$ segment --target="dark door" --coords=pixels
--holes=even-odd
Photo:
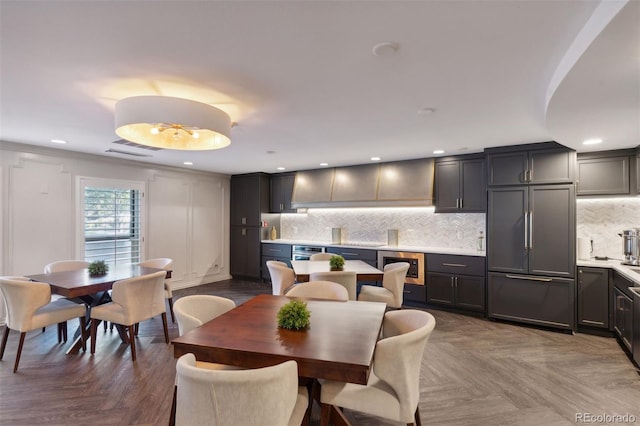
[[[498,188],[491,189],[488,194],[488,206],[489,214],[487,218],[488,233],[490,237],[487,242],[488,269],[494,271],[528,274],[528,263],[527,236],[524,232],[529,232],[526,222],[525,215],[529,208],[528,187],[523,185],[518,187]]]
[[[480,311],[484,311],[485,302],[484,277],[465,276],[455,276],[455,283],[456,295],[455,304],[459,307]]]
[[[578,324],[588,326],[608,329],[609,325],[609,281],[608,277],[609,273],[607,269],[599,268],[586,268],[582,267],[578,269],[577,291],[578,303]]]
[[[445,162],[436,163],[435,167],[436,201],[436,212],[456,211],[459,207],[460,189],[460,161],[447,161]]]
[[[528,156],[526,151],[515,152],[496,154],[491,154],[487,156],[488,168],[488,185],[519,185],[526,182],[524,173],[528,166]]]
[[[454,303],[454,276],[450,274],[434,273],[428,273],[427,276],[426,290],[427,296],[427,303],[433,303],[452,306]]]
[[[575,152],[564,149],[545,149],[529,151],[529,169],[528,182],[535,184],[566,183],[572,183],[574,178],[575,163],[576,161]]]
[[[460,163],[460,188],[461,208],[466,211],[486,211],[486,191],[484,167],[484,159],[477,159],[475,160],[462,160]]]

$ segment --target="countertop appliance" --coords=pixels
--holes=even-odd
[[[292,247],[292,260],[309,260],[311,255],[318,253],[322,253],[325,252],[325,248],[322,246],[295,245],[294,245]]]
[[[398,262],[408,262],[410,266],[406,276],[405,282],[410,284],[425,285],[425,280],[424,273],[425,269],[424,260],[424,253],[389,251],[378,251],[378,269],[383,270],[385,265]]]
[[[624,259],[621,263],[627,265],[640,266],[640,228],[632,228],[630,229],[624,230],[618,235],[622,237],[623,241],[623,247]]]

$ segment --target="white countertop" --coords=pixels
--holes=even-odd
[[[592,267],[605,268],[612,269],[629,279],[633,281],[637,286],[640,286],[640,271],[640,267],[631,266],[627,265],[622,265],[620,260],[610,260],[604,261],[592,259],[588,260],[577,260],[577,266]],[[639,272],[635,272],[632,268],[634,268]]]
[[[486,257],[486,252],[466,249],[420,246],[390,246],[381,244],[369,243],[364,244],[354,243],[352,245],[348,243],[342,244],[334,244],[329,242],[301,240],[279,239],[274,240],[262,240],[262,243],[301,245],[348,248],[376,250],[383,251],[392,251],[413,252],[424,253],[445,254]]]

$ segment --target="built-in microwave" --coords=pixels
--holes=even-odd
[[[325,252],[325,248],[318,246],[296,245],[292,245],[292,260],[309,260],[312,254],[321,253]]]

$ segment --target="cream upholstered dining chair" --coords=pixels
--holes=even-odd
[[[10,330],[20,331],[20,338],[13,372],[17,372],[26,332],[54,324],[63,329],[62,333],[58,332],[58,341],[64,340],[65,344],[67,335],[66,330],[68,320],[79,318],[82,331],[84,330],[85,322],[85,306],[66,299],[51,300],[51,290],[49,284],[38,282],[32,282],[23,277],[2,277],[0,281],[0,291],[4,297],[7,314],[7,322],[0,350],[0,360],[3,356]],[[82,337],[83,348],[86,349],[84,331]]]
[[[335,254],[329,253],[316,253],[312,255],[311,255],[309,259],[311,261],[323,261],[330,260],[330,258]]]
[[[435,326],[435,318],[427,312],[416,310],[399,310],[386,312],[383,323],[382,339],[377,342],[374,354],[373,366],[367,385],[329,381],[321,381],[321,425],[327,425],[331,406],[345,408],[408,424],[421,425],[418,405],[420,393],[419,389],[420,369],[425,346],[428,339]]]
[[[159,271],[155,273],[136,277],[115,282],[112,287],[112,302],[96,306],[91,309],[91,353],[95,354],[97,325],[100,320],[114,323],[125,327],[130,342],[132,361],[136,360],[135,340],[136,336],[134,329],[140,321],[151,318],[157,315],[161,315],[166,343],[169,343],[166,313],[164,303],[164,282],[166,275],[166,271]]]
[[[282,295],[294,285],[295,281],[295,273],[293,269],[288,267],[286,263],[272,260],[266,262],[267,267],[271,278],[272,288],[272,295]]]
[[[335,282],[344,286],[347,290],[349,300],[356,300],[357,286],[357,276],[355,271],[324,271],[322,272],[314,272],[309,275],[309,281],[328,281]]]
[[[89,262],[85,261],[75,260],[64,260],[52,262],[48,264],[44,267],[44,273],[52,273],[66,271],[82,270],[88,267]]]
[[[179,334],[181,336],[195,328],[223,314],[236,307],[235,301],[227,298],[211,295],[189,295],[181,298],[176,301],[174,305],[174,309],[177,319]]]
[[[402,308],[405,279],[410,265],[406,262],[389,263],[384,267],[382,287],[367,285],[362,286],[357,300],[361,301],[385,302],[389,308]]]
[[[349,295],[347,289],[340,284],[329,281],[311,281],[299,284],[290,289],[285,296],[290,297],[309,298],[345,301],[349,300]]]
[[[309,400],[307,388],[298,386],[297,362],[291,360],[269,367],[246,370],[209,370],[196,367],[195,356],[189,353],[179,358],[176,367],[177,377],[176,426],[193,425],[267,425],[272,426],[301,425],[305,416]]]
[[[170,271],[172,268],[173,260],[170,258],[156,258],[150,259],[138,263],[142,266],[166,270],[166,271]],[[173,323],[175,323],[175,317],[173,307],[173,298],[171,280],[170,278],[165,278],[164,285],[164,297],[168,302],[170,315]]]

